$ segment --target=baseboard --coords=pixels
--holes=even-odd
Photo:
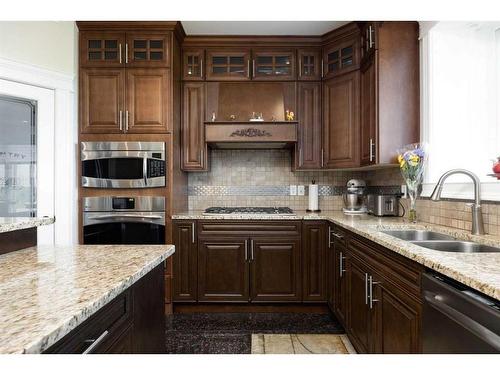
[[[173,309],[174,313],[220,313],[243,312],[268,313],[272,312],[289,313],[328,313],[329,309],[327,303],[317,304],[257,304],[253,303],[243,304],[223,304],[219,303],[209,304],[190,304],[174,303]]]

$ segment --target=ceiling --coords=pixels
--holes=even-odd
[[[349,22],[350,21],[181,21],[187,35],[310,35],[308,36],[322,35]]]

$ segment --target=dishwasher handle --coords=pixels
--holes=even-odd
[[[483,340],[497,350],[500,351],[500,336],[490,330],[459,311],[440,301],[443,298],[438,294],[433,293],[428,291],[424,291],[424,298],[426,302],[434,308],[459,324],[463,327],[482,339]]]

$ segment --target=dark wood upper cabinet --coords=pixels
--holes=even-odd
[[[169,33],[154,34],[148,33],[127,33],[126,36],[127,44],[126,42],[125,61],[127,66],[134,67],[170,67],[170,40],[171,34]]]
[[[125,65],[125,50],[126,38],[125,33],[107,32],[90,32],[82,31],[80,34],[80,49],[79,53],[80,57],[80,67],[120,67]]]
[[[191,81],[202,80],[204,79],[204,49],[185,49],[183,52],[183,79]]]
[[[197,245],[196,224],[194,221],[173,221],[173,241],[176,250],[173,256],[173,301],[176,302],[182,301],[187,302],[195,302],[197,299],[197,273],[198,265],[197,261],[198,253]]]
[[[330,169],[339,168],[358,167],[360,162],[359,149],[359,72],[354,71],[323,82],[323,148],[324,152],[323,163],[323,167]]]
[[[247,260],[248,248],[248,239],[241,237],[232,238],[224,237],[212,237],[199,239],[198,268],[198,302],[223,301],[249,301],[249,264]]]
[[[230,49],[206,49],[206,80],[224,81],[226,80],[233,81],[250,80],[250,49],[240,49],[236,50]]]
[[[321,221],[316,222],[303,222],[302,241],[303,247],[302,256],[303,296],[303,301],[322,302],[326,301],[326,286],[327,282],[326,275],[326,265],[327,227],[325,223]]]
[[[320,50],[314,49],[299,49],[297,53],[298,57],[298,80],[321,80],[322,76],[321,57]]]
[[[295,169],[321,169],[322,130],[321,111],[322,106],[321,99],[321,82],[300,82],[298,85],[298,139],[295,151]]]
[[[169,69],[147,68],[132,68],[126,69],[127,85],[126,113],[124,126],[126,133],[166,133],[170,128],[170,120],[171,111],[169,106],[171,102],[170,98],[171,94],[170,73]]]
[[[325,46],[323,56],[323,78],[329,78],[355,70],[359,68],[360,59],[359,46],[359,33],[355,33],[350,36],[331,42]]]
[[[181,126],[182,160],[182,169],[186,171],[203,171],[208,168],[207,161],[207,147],[205,141],[205,130],[204,126],[205,112],[205,82],[186,82],[183,88],[183,106]]]
[[[254,80],[295,80],[296,76],[295,67],[295,50],[264,50],[254,49],[252,52],[252,76]]]
[[[301,301],[301,293],[300,239],[278,238],[274,237],[256,238],[251,238],[249,246],[250,270],[250,292],[252,302],[266,302]]]
[[[377,160],[377,151],[376,147],[377,141],[377,124],[378,120],[377,111],[377,98],[378,94],[377,85],[378,81],[376,77],[377,65],[376,52],[369,60],[365,61],[360,72],[360,87],[361,91],[360,104],[360,148],[361,165],[368,165],[375,164]]]
[[[418,36],[419,30],[417,22],[381,22],[376,24],[374,33],[375,41],[372,46],[373,51],[366,55],[362,63],[361,71],[361,146],[362,164],[396,164],[396,150],[403,145],[419,141],[419,51]]]
[[[121,69],[98,68],[80,69],[79,101],[80,121],[80,129],[82,133],[121,133],[124,129],[125,99],[125,70]]]

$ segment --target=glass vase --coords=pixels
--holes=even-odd
[[[408,212],[408,218],[409,222],[414,223],[418,222],[417,221],[417,217],[416,204],[418,192],[418,187],[414,187],[414,186],[410,187],[413,184],[407,185],[408,187],[408,194],[410,201]]]

